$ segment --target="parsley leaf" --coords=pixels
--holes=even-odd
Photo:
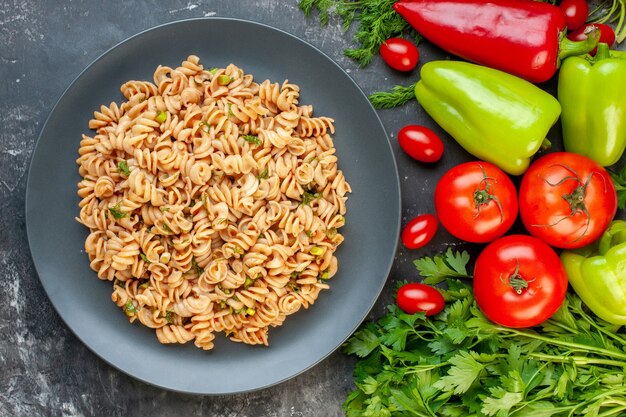
[[[262,143],[261,139],[257,136],[256,135],[252,135],[246,134],[247,135],[242,135],[242,138],[247,142],[258,146],[262,144]]]
[[[449,278],[471,278],[466,270],[466,266],[469,261],[470,257],[466,251],[460,252],[449,249],[443,254],[438,254],[431,258],[425,257],[415,260],[414,264],[420,274],[424,279],[425,284],[433,285],[443,281]]]
[[[159,111],[156,116],[155,119],[156,122],[161,123],[165,122],[167,119],[167,112],[165,111]]]
[[[195,257],[192,257],[192,269],[197,275],[198,276],[202,275],[204,273],[204,269],[198,265],[198,264]]]
[[[119,202],[113,206],[108,207],[109,212],[113,215],[114,218],[118,220],[128,216],[128,213],[125,212],[121,210],[121,203]]]
[[[269,178],[269,173],[268,168],[265,168],[257,177],[257,179],[262,180],[260,179],[265,179]]]
[[[455,394],[462,394],[468,391],[472,385],[485,370],[485,365],[475,359],[476,354],[472,352],[461,351],[448,360],[451,365],[452,365],[445,376],[435,382],[434,387],[444,391],[451,391]]]
[[[123,310],[128,317],[130,317],[136,314],[138,311],[131,299],[128,299],[126,303],[123,308]]]
[[[371,353],[374,349],[380,345],[380,342],[375,332],[375,328],[372,324],[357,331],[343,347],[344,352],[348,354],[354,354],[360,357],[364,357]]]
[[[118,174],[119,172],[122,176],[127,177],[130,175],[130,170],[129,168],[126,160],[123,160],[118,163],[117,168]]]
[[[235,79],[227,75],[223,74],[224,75],[219,75],[217,81],[219,86],[225,86],[231,83],[231,82]]]
[[[205,121],[200,121],[201,126],[202,124],[201,129],[206,133],[210,133],[210,132],[213,127],[212,125]]]
[[[523,394],[520,392],[509,392],[501,387],[494,387],[490,389],[492,396],[485,398],[483,404],[481,411],[488,416],[503,415],[507,415],[511,408],[523,400]]]
[[[168,310],[164,316],[162,314],[161,317],[165,319],[168,324],[173,324],[175,320],[175,313],[172,311]]]
[[[302,199],[301,203],[304,205],[309,205],[313,200],[321,198],[321,193],[308,191],[305,190],[302,195]]]

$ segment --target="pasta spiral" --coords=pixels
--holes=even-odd
[[[346,201],[351,189],[338,164],[333,142],[334,120],[325,116],[313,116],[313,106],[299,104],[300,87],[285,80],[282,84],[266,80],[260,83],[233,63],[223,68],[206,69],[193,54],[176,67],[158,66],[151,81],[130,80],[120,87],[124,102],[100,106],[87,126],[96,133],[80,137],[77,164],[81,180],[78,185],[80,215],[75,219],[90,230],[84,246],[92,267],[100,279],[112,282],[112,299],[132,321],[154,329],[159,343],[192,343],[200,349],[211,350],[216,334],[223,333],[234,342],[268,345],[270,327],[280,326],[288,316],[311,306],[339,269],[335,251],[344,239],[338,231],[345,223]]]

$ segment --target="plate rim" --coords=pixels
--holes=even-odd
[[[201,395],[210,396],[239,394],[258,391],[278,385],[296,377],[313,368],[337,351],[362,324],[367,318],[379,299],[388,280],[393,267],[398,249],[401,226],[402,206],[402,192],[396,157],[393,150],[387,130],[379,115],[360,86],[345,69],[326,53],[306,40],[283,29],[261,22],[240,18],[216,16],[207,16],[175,20],[152,26],[127,37],[113,45],[95,58],[73,78],[54,103],[49,112],[40,130],[35,142],[28,165],[28,172],[25,190],[25,201],[24,205],[25,225],[29,251],[32,264],[38,280],[44,290],[47,299],[68,330],[93,354],[110,366],[124,374],[151,386],[168,391],[191,395]],[[106,358],[93,346],[85,341],[68,322],[53,299],[50,295],[51,289],[41,277],[40,269],[33,255],[32,242],[35,238],[35,233],[32,229],[29,212],[35,198],[31,193],[32,189],[31,184],[33,173],[33,163],[40,150],[42,141],[51,120],[58,110],[67,95],[84,76],[104,58],[115,50],[130,42],[151,32],[161,30],[167,27],[179,25],[184,25],[195,22],[209,22],[212,21],[236,22],[248,25],[260,27],[266,30],[278,32],[281,36],[287,36],[313,50],[342,72],[366,101],[371,110],[371,115],[375,117],[377,123],[382,129],[393,168],[392,176],[397,190],[396,202],[398,209],[395,214],[396,224],[395,230],[391,231],[396,239],[385,269],[385,278],[381,280],[376,292],[376,296],[364,311],[363,316],[344,337],[341,342],[307,366],[302,368],[298,371],[273,382],[251,388],[221,392],[191,391],[174,388],[162,383],[149,380],[124,369]]]

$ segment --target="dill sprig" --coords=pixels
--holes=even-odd
[[[375,92],[369,95],[369,100],[376,109],[389,109],[403,105],[416,98],[414,93],[416,82],[410,85],[406,86],[395,85],[391,90]]]
[[[369,64],[377,53],[381,44],[387,39],[394,37],[412,36],[417,44],[422,38],[415,32],[406,20],[393,9],[393,5],[397,0],[300,0],[299,6],[308,17],[314,8],[318,11],[320,22],[323,26],[327,24],[331,15],[335,14],[342,19],[344,30],[348,30],[354,22],[358,20],[358,26],[354,35],[354,39],[358,46],[354,48],[349,48],[344,51],[345,55],[353,59],[361,66],[365,66]]]

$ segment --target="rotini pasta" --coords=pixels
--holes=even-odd
[[[113,282],[112,299],[132,321],[154,329],[159,343],[192,343],[204,350],[212,349],[216,334],[222,332],[234,342],[268,345],[268,329],[282,324],[287,316],[313,304],[321,291],[329,288],[329,281],[339,269],[334,252],[344,239],[338,231],[345,223],[346,199],[351,190],[338,164],[332,137],[335,131],[333,118],[313,116],[313,106],[299,104],[300,87],[291,83],[254,82],[254,77],[231,63],[225,68],[206,69],[193,54],[177,68],[158,66],[151,81],[129,81],[120,86],[125,102],[100,106],[88,124],[94,136],[82,135],[78,151],[80,214],[76,219],[90,230],[84,246],[92,267],[100,279]]]

